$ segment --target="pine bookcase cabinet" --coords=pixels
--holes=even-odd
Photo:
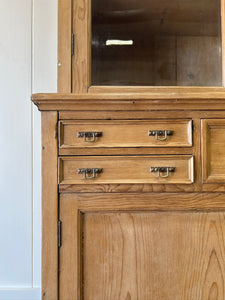
[[[34,94],[31,99],[38,107],[42,115],[42,299],[54,300],[225,300],[225,65],[224,0],[173,1],[153,0],[136,1],[120,0],[59,0],[58,94]]]

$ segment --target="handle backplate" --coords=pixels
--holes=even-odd
[[[167,140],[168,135],[169,136],[172,136],[173,135],[173,131],[171,130],[149,130],[149,136],[155,136],[156,140],[163,141]]]
[[[167,178],[169,177],[171,172],[175,172],[175,167],[151,167],[150,170],[151,173],[156,172],[157,172],[158,176],[158,177],[163,178]]]
[[[101,168],[80,168],[82,169],[78,169],[78,174],[83,174],[85,180],[86,179],[93,179],[97,177],[97,174],[99,174],[103,172],[103,169]]]
[[[100,137],[102,136],[102,132],[78,132],[78,138],[83,138],[84,140],[84,142],[94,142],[96,141],[96,137]]]

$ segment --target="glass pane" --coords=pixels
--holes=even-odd
[[[165,86],[222,86],[221,23],[220,0],[92,0],[92,85],[132,85]]]

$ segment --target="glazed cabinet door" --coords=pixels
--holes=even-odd
[[[174,0],[170,1],[158,0],[139,1],[135,0],[76,0],[74,6],[73,30],[75,35],[75,49],[72,64],[72,78],[73,92],[104,92],[121,91],[120,87],[167,86],[222,86],[222,33],[221,28],[224,6],[223,1],[215,0],[188,1]],[[61,48],[65,48],[64,39],[60,36],[62,43]]]
[[[145,195],[129,194],[110,194],[106,195],[96,194],[77,195],[67,194],[61,196],[60,203],[60,215],[62,222],[62,246],[60,250],[60,299],[65,300],[153,300],[225,300],[225,212],[193,211],[183,204],[198,195],[180,196],[176,194],[151,194]],[[213,196],[208,194],[203,202],[206,203],[212,201]],[[166,209],[163,201],[173,205],[175,209]]]

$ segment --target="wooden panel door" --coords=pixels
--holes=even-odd
[[[60,250],[60,299],[67,300],[79,299],[88,300],[198,300],[225,300],[225,212],[209,211],[210,195],[190,194],[182,195],[170,193],[166,196],[162,194],[129,195],[119,194],[109,194],[105,195],[95,194],[73,195],[69,194],[61,195],[60,206],[62,225],[62,246]],[[193,199],[199,203],[201,199],[202,210],[193,212],[191,208]],[[216,195],[224,204],[224,194]],[[166,205],[173,202],[174,207],[166,210]],[[214,206],[221,205],[217,202]]]

